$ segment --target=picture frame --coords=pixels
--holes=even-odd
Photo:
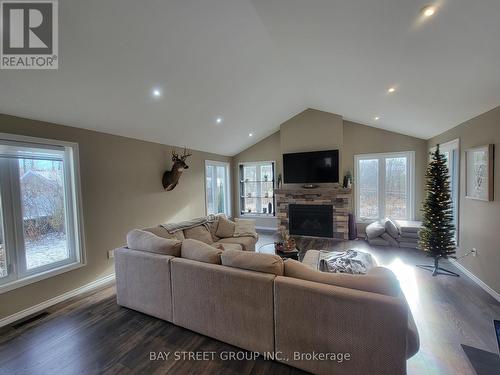
[[[465,182],[466,198],[471,199],[485,201],[494,201],[494,144],[488,144],[472,148],[465,151],[465,161],[466,177]]]

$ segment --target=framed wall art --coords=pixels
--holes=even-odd
[[[494,201],[494,145],[492,144],[472,148],[465,151],[466,171],[466,198],[487,201]]]

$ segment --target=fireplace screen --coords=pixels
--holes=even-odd
[[[289,204],[289,229],[290,235],[297,235],[319,237],[333,238],[333,205],[315,205]]]

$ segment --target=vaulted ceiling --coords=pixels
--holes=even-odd
[[[445,0],[436,2],[438,12],[432,17],[423,21],[420,9],[429,2],[417,0],[67,0],[59,2],[59,71],[0,70],[0,112],[168,144],[185,145],[195,149],[228,155],[233,155],[278,129],[280,123],[309,107],[339,114],[350,120],[422,138],[429,138],[500,104],[500,0]],[[394,86],[397,91],[388,95],[387,89]],[[159,98],[151,93],[159,89]]]

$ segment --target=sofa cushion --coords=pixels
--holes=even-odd
[[[235,232],[235,228],[236,224],[228,219],[224,216],[219,216],[217,229],[215,233],[217,237],[224,238],[233,237],[233,236]]]
[[[237,243],[223,243],[219,241],[212,244],[212,246],[219,248],[220,248],[223,250],[236,250],[241,251],[243,250],[243,246],[241,244]]]
[[[221,264],[221,254],[223,251],[205,243],[194,239],[187,239],[182,242],[181,251],[181,257],[184,258],[201,262],[215,264]]]
[[[235,227],[233,236],[235,237],[248,236],[254,236],[256,233],[255,224],[255,220],[243,219],[241,219],[235,218]]]
[[[395,239],[390,235],[386,232],[387,233],[384,233],[379,237],[386,241],[392,246],[395,247],[399,247],[399,244],[397,240]]]
[[[130,249],[149,252],[166,255],[176,256],[176,257],[180,256],[181,245],[181,241],[163,238],[145,230],[134,229],[127,234],[127,247]]]
[[[368,239],[373,239],[380,236],[384,233],[385,233],[385,226],[380,223],[379,221],[372,223],[367,226],[365,231]]]
[[[245,269],[260,272],[273,274],[278,276],[282,276],[284,271],[283,260],[278,255],[259,253],[231,250],[227,250],[222,253],[221,257],[222,265],[237,268]]]
[[[194,239],[203,242],[207,244],[212,244],[213,240],[210,232],[204,225],[200,225],[192,228],[186,229],[184,231],[184,235],[186,239]]]
[[[288,277],[315,282],[336,286],[376,293],[397,297],[400,293],[399,283],[391,271],[379,271],[377,267],[370,269],[366,275],[358,275],[335,273],[326,273],[315,270],[293,259],[289,259],[284,262],[284,275]]]
[[[239,244],[242,246],[242,250],[249,251],[255,251],[255,245],[257,241],[257,239],[253,237],[247,236],[246,237],[242,237],[224,238],[216,242],[224,244],[228,243],[233,244]]]
[[[164,227],[160,226],[155,226],[157,227],[145,228],[143,230],[154,234],[160,237],[168,239],[176,239],[182,242],[185,238],[183,232],[184,231],[178,231],[173,233],[169,233]]]
[[[386,231],[392,238],[396,239],[399,237],[400,233],[399,234],[399,229],[395,222],[394,223],[391,219],[387,218],[384,225]]]
[[[212,222],[207,223],[208,229],[211,235],[213,243],[214,242],[216,242],[221,239],[217,236],[216,233],[218,225],[219,217],[221,215],[217,215],[214,221]]]

